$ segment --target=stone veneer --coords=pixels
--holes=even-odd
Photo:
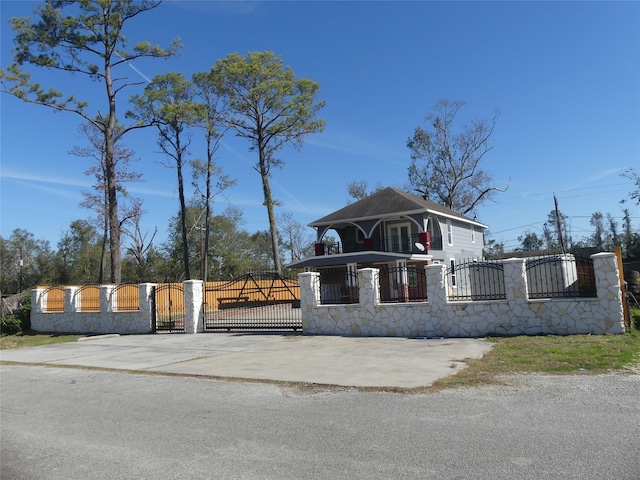
[[[117,299],[113,294],[116,287],[112,285],[100,285],[100,311],[90,312],[84,312],[79,309],[79,287],[70,286],[64,288],[64,312],[46,312],[46,289],[36,289],[32,290],[31,328],[35,331],[46,332],[97,334],[117,333],[122,334],[138,334],[151,333],[153,329],[153,306],[152,297],[154,284],[150,283],[139,284],[139,311],[117,311]],[[185,309],[185,333],[198,333],[203,331],[203,282],[199,280],[191,280],[183,282]]]
[[[358,270],[360,303],[349,305],[321,305],[319,273],[300,273],[302,318],[304,334],[321,335],[425,337],[481,337],[491,334],[503,335],[572,334],[617,334],[625,331],[622,297],[615,253],[601,253],[592,256],[596,279],[597,297],[528,300],[525,259],[509,259],[504,261],[504,272],[506,300],[488,301],[453,302],[447,300],[447,288],[446,265],[426,265],[428,302],[384,304],[379,302],[378,269]]]
[[[317,335],[429,337],[481,337],[491,334],[505,335],[568,334],[607,334],[624,332],[624,317],[620,283],[615,254],[601,253],[593,256],[597,290],[597,297],[529,300],[524,259],[504,260],[504,271],[506,300],[494,301],[450,302],[447,298],[447,281],[445,265],[426,265],[428,303],[379,303],[379,271],[375,269],[363,269],[358,271],[360,303],[351,305],[320,305],[320,281],[318,273],[301,273],[300,278],[303,333]],[[45,289],[33,289],[32,294],[31,326],[34,331],[68,333],[99,334],[110,333],[139,334],[152,332],[152,293],[154,284],[139,284],[139,311],[117,311],[112,293],[116,287],[112,285],[100,286],[100,312],[82,312],[79,308],[77,287],[65,287],[64,312],[45,312],[46,298]],[[185,333],[198,333],[203,331],[203,286],[201,280],[183,282],[185,301]]]
[[[110,333],[133,334],[150,333],[152,330],[152,302],[151,295],[154,284],[147,283],[139,285],[139,293],[140,303],[138,311],[119,311],[112,301],[115,285],[100,285],[100,311],[90,312],[81,312],[79,306],[78,287],[69,286],[64,288],[64,312],[46,312],[46,300],[45,289],[34,289],[31,293],[32,306],[31,317],[31,327],[33,331],[61,333],[103,334]]]

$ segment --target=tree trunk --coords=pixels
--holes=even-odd
[[[280,275],[282,274],[282,267],[279,249],[278,246],[278,234],[274,211],[274,204],[270,188],[269,179],[269,175],[265,165],[264,153],[261,149],[259,153],[260,157],[260,172],[263,186],[264,202],[268,212],[271,240],[273,255],[274,267],[277,273]]]
[[[113,89],[113,81],[111,75],[111,65],[109,61],[109,56],[107,55],[105,61],[105,82],[109,104],[109,112],[106,124],[104,126],[105,162],[106,183],[108,203],[109,238],[110,254],[111,261],[110,268],[110,282],[118,285],[121,281],[121,261],[120,238],[120,224],[118,211],[116,168],[114,156],[115,144],[114,134],[116,127],[116,94]]]
[[[183,243],[183,259],[185,271],[185,280],[191,280],[188,239],[186,219],[186,204],[184,194],[182,167],[182,161],[180,153],[176,163],[177,167],[178,181],[179,197],[181,212],[182,241]]]
[[[206,190],[205,199],[206,203],[205,212],[205,236],[204,241],[202,269],[202,280],[206,285],[208,273],[209,238],[210,224],[210,213],[211,191],[211,169],[212,165],[211,142],[209,134],[207,137],[207,148],[208,156],[207,160],[206,183]]]

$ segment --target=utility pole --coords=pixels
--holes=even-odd
[[[556,219],[558,238],[558,240],[563,254],[566,253],[564,242],[562,234],[562,228],[559,211],[558,205],[558,201],[555,192],[554,195],[555,213]]]

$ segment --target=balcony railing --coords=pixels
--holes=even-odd
[[[417,247],[415,243],[420,243],[419,234],[407,236],[394,236],[371,239],[370,243],[365,241],[344,243],[338,242],[324,244],[323,255],[329,255],[345,253],[350,253],[366,251],[374,251],[413,254],[427,253]],[[442,236],[431,236],[429,250],[442,250]]]

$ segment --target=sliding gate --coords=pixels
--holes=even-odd
[[[253,272],[228,282],[207,282],[204,291],[204,331],[233,330],[302,330],[302,320],[300,306],[300,287],[297,274],[293,273],[282,275],[275,272]]]

